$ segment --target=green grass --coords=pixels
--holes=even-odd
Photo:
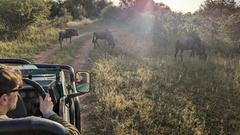
[[[49,60],[45,62],[50,63],[67,64],[71,64],[75,59],[78,54],[78,50],[83,46],[85,42],[88,42],[86,41],[91,39],[90,35],[85,35],[87,36],[84,36],[73,41],[69,44],[65,46],[53,55],[50,60]]]
[[[42,27],[38,28],[33,26],[31,27],[30,27],[20,35],[19,36],[16,40],[8,41],[0,41],[0,50],[1,54],[0,55],[1,57],[18,58],[24,58],[31,59],[34,55],[47,48],[52,44],[57,41],[58,32],[57,29],[50,27]]]
[[[236,135],[240,133],[240,109],[239,105],[240,99],[240,90],[239,79],[240,73],[239,57],[232,58],[216,55],[218,54],[209,54],[208,62],[204,62],[196,58],[189,58],[184,52],[184,61],[174,60],[174,50],[173,46],[161,47],[152,46],[152,42],[145,42],[137,36],[124,35],[118,37],[117,47],[110,53],[101,49],[95,50],[91,53],[92,67],[91,71],[96,74],[96,86],[95,93],[91,93],[97,98],[97,102],[92,113],[94,118],[94,126],[83,133],[86,134],[114,134],[121,135],[130,134],[132,135],[165,134],[183,135],[188,134],[201,135],[214,134],[212,135],[227,134]]]

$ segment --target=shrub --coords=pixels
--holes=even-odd
[[[54,27],[58,27],[63,28],[61,27],[66,27],[68,22],[72,20],[72,16],[68,15],[67,15],[60,17],[56,17],[56,18],[51,21],[53,22],[51,22]]]
[[[2,31],[6,31],[11,35],[19,34],[18,33],[23,30],[30,25],[39,21],[46,17],[48,14],[49,9],[48,8],[46,2],[45,2],[42,0],[20,0],[16,1],[10,0],[1,0],[0,3],[0,15],[1,23],[2,23],[4,27],[0,30]]]
[[[101,11],[103,12],[101,13],[103,18],[106,19],[116,19],[121,15],[122,11],[119,7],[109,6],[105,8]]]

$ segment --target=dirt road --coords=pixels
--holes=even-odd
[[[34,56],[33,61],[35,63],[42,63],[46,62],[49,58],[50,56],[54,55],[57,51],[61,49],[60,46],[60,45],[61,44],[57,43],[53,45],[49,48],[41,52],[37,55]],[[72,38],[72,42],[74,40],[90,34],[91,33],[82,33],[84,34],[80,34],[79,36],[76,36]],[[63,47],[67,45],[68,43],[69,45],[69,41],[64,40],[62,44],[63,46]]]
[[[74,61],[70,64],[75,70],[76,71],[87,71],[89,70],[89,66],[88,62],[89,54],[92,48],[91,38],[84,43],[84,44],[78,51],[78,55],[76,56]],[[96,101],[92,98],[91,93],[86,93],[88,94],[85,94],[80,97],[81,107],[81,117],[82,133],[87,132],[87,130],[92,125],[89,117],[91,112],[91,107],[95,106],[94,105],[94,101]],[[50,57],[55,54],[55,53],[61,49],[59,44],[57,42],[56,44],[47,49],[34,57],[33,62],[36,63],[42,63],[46,62],[49,58]],[[75,40],[84,36],[91,34],[90,32],[88,33],[84,33],[78,36],[73,38],[72,40]],[[65,41],[63,43],[63,47],[70,43]]]

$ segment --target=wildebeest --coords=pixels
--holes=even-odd
[[[197,35],[191,34],[187,34],[183,35],[178,38],[176,42],[175,51],[175,59],[177,55],[180,50],[180,54],[181,60],[183,59],[182,56],[183,51],[186,50],[191,50],[191,52],[190,57],[195,55],[195,52],[199,57],[201,59],[206,60],[207,58],[207,56],[205,46],[201,40]]]
[[[63,31],[59,32],[59,42],[62,49],[62,44],[63,40],[69,38],[70,39],[70,43],[71,41],[72,36],[78,36],[78,31],[75,29],[65,29],[65,31]]]
[[[95,48],[99,45],[98,44],[97,40],[99,39],[107,41],[108,43],[109,48],[113,48],[115,45],[114,39],[112,33],[108,30],[106,28],[106,30],[98,32],[94,32],[93,35],[92,43],[94,44],[94,48]]]

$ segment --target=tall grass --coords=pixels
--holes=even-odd
[[[217,135],[224,134],[235,135],[240,134],[240,109],[239,104],[240,100],[239,79],[239,62],[238,57],[231,58],[215,54],[210,54],[206,63],[195,58],[184,57],[184,62],[173,58],[174,53],[173,46],[155,46],[153,42],[144,42],[142,36],[133,35],[117,36],[118,39],[117,46],[112,52],[104,51],[100,49],[96,49],[91,53],[92,65],[92,70],[96,75],[96,87],[94,95],[96,96],[98,102],[94,109],[93,113],[95,120],[95,126],[86,131],[86,134],[116,134],[121,135],[130,134],[134,135],[165,134],[183,135],[187,134],[202,135],[212,134]]]
[[[56,42],[58,34],[58,33],[57,29],[49,26],[43,26],[39,27],[33,26],[31,26],[29,27],[17,37],[17,39],[10,41],[0,41],[0,57],[9,57],[22,58],[26,58],[30,59],[36,54],[50,46],[52,43]]]

